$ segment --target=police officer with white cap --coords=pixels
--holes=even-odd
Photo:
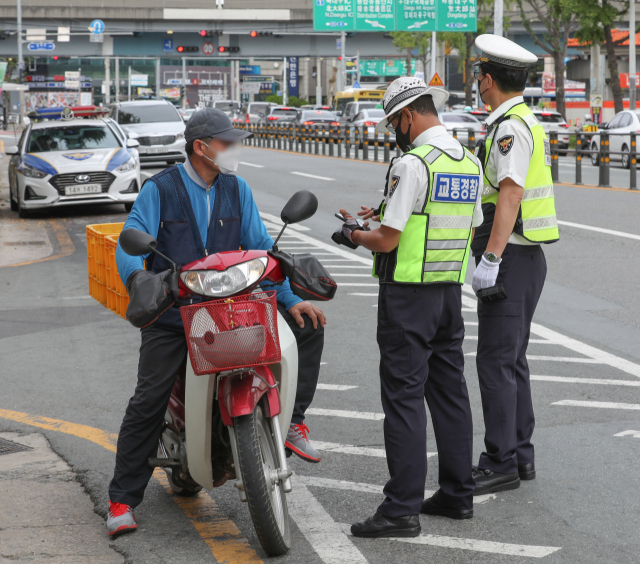
[[[474,471],[476,486],[474,496],[518,488],[521,480],[535,479],[534,449],[531,439],[535,424],[526,354],[532,319],[545,281],[547,266],[540,244],[556,242],[559,238],[555,208],[549,142],[544,131],[522,96],[528,75],[527,66],[538,61],[536,56],[508,39],[500,36],[486,34],[476,37],[475,44],[481,54],[474,73],[481,98],[494,109],[486,121],[487,139],[480,143],[476,152],[484,167],[484,190],[482,195],[483,223],[476,231],[472,246],[477,267],[474,273],[472,287],[481,299],[478,304],[479,336],[476,360],[485,422],[485,448]]]
[[[461,286],[464,280],[473,228],[483,222],[478,196],[482,190],[482,175],[479,161],[446,131],[439,120],[437,110],[448,99],[448,92],[438,88],[428,88],[422,79],[405,76],[394,81],[384,94],[383,105],[386,117],[377,126],[378,131],[392,130],[404,155],[390,166],[385,187],[385,198],[378,211],[365,207],[358,215],[381,221],[381,228],[367,231],[342,209],[347,221],[340,232],[345,238],[374,252],[374,274],[380,281],[377,338],[381,353],[380,372],[386,454],[390,477],[384,489],[385,499],[374,516],[352,526],[351,532],[358,537],[415,537],[421,532],[419,513],[465,519],[473,517],[472,438],[472,418],[464,371],[463,341],[464,325],[461,310]],[[439,489],[430,499],[423,501],[427,470],[425,398],[431,413],[439,456]]]

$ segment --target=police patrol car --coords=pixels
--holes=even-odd
[[[138,194],[140,186],[140,166],[136,140],[128,139],[111,119],[78,119],[68,107],[62,112],[58,112],[59,119],[52,119],[52,115],[47,116],[48,121],[37,121],[43,116],[31,115],[32,122],[24,130],[17,145],[8,148],[5,153],[11,157],[9,167],[10,202],[12,211],[17,211],[22,218],[27,217],[30,211],[60,206],[84,204],[107,204],[122,203],[129,212]]]

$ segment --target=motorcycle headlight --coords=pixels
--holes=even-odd
[[[116,171],[121,172],[126,172],[132,170],[136,167],[136,160],[132,157],[126,162],[116,168]]]
[[[48,173],[47,173],[27,164],[23,162],[19,170],[27,177],[35,178],[40,179],[46,177]]]
[[[188,271],[181,274],[182,281],[193,293],[213,297],[225,297],[241,291],[255,284],[262,276],[266,268],[268,261],[267,257],[261,257],[231,267],[223,271],[208,270],[202,271]]]

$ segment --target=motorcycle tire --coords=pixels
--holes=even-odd
[[[274,484],[267,480],[267,476],[277,469],[277,453],[269,422],[265,416],[262,408],[258,405],[253,413],[235,418],[234,423],[240,469],[251,517],[261,546],[269,556],[279,556],[287,553],[291,545],[291,532],[286,497],[282,483]]]

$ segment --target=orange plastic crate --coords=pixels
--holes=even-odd
[[[116,297],[109,297],[109,292],[119,290],[126,295],[126,291],[120,282],[115,263],[115,251],[117,244],[117,238],[125,223],[106,223],[102,224],[87,225],[86,229],[87,235],[87,243],[89,286],[89,294],[112,311],[116,312]],[[106,237],[116,235],[115,240],[110,240],[107,244]]]

